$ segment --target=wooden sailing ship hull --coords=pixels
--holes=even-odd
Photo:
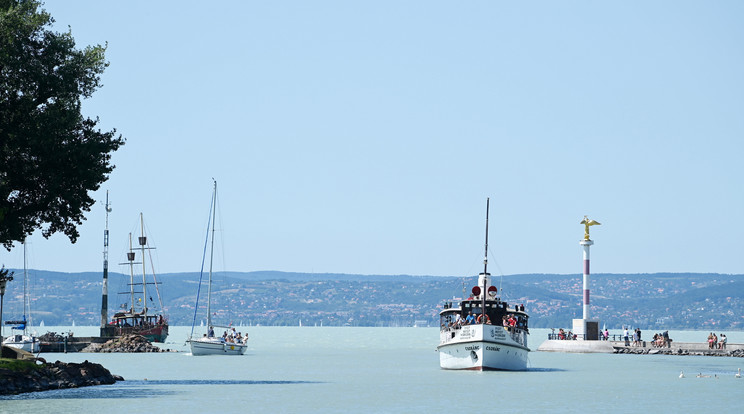
[[[144,336],[148,341],[164,343],[168,335],[168,324],[163,324],[149,327],[136,326],[124,327],[116,327],[114,331],[117,337],[130,334],[135,334]]]

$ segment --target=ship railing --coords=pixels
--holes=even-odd
[[[552,333],[548,334],[548,340],[587,340],[587,334],[577,334],[570,332],[566,332],[564,333]],[[600,334],[596,338],[590,340],[605,340],[604,336]],[[619,334],[617,340],[621,340]],[[615,339],[615,335],[613,335],[613,342]]]

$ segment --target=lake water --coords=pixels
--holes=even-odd
[[[50,361],[80,362],[86,360],[98,363],[126,379],[113,385],[0,397],[0,413],[194,413],[199,412],[320,413],[418,413],[493,411],[510,413],[525,412],[683,412],[698,413],[736,409],[744,395],[744,379],[735,379],[736,368],[744,368],[744,358],[657,355],[530,353],[530,369],[524,372],[441,371],[437,354],[438,328],[242,327],[251,337],[247,355],[234,357],[194,357],[189,355],[184,342],[190,327],[171,327],[169,341],[164,346],[181,352],[150,354],[102,354],[78,353],[41,355]],[[672,331],[672,338],[681,342],[703,342],[708,332]],[[40,329],[61,332],[73,330],[76,336],[96,335],[96,327],[48,327]],[[529,347],[536,349],[550,330],[533,328]],[[726,332],[730,343],[744,343],[744,332]],[[707,378],[695,378],[698,373],[711,376]],[[687,378],[679,379],[680,370]]]

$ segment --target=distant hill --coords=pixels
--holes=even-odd
[[[254,272],[221,272],[214,275],[216,301],[213,306],[216,316],[234,324],[289,325],[309,325],[408,326],[423,321],[432,326],[438,325],[438,314],[444,301],[456,302],[477,283],[477,277],[447,277],[396,275],[368,275],[258,271]],[[592,274],[591,297],[591,314],[612,329],[628,325],[649,329],[687,329],[728,330],[744,328],[744,275],[680,273],[659,273],[655,274]],[[100,324],[101,274],[93,272],[71,273],[31,270],[32,316],[36,324],[42,320],[48,325],[96,325]],[[532,327],[570,327],[571,319],[582,316],[582,275],[527,274],[495,277],[494,281],[504,299],[511,303],[525,304]],[[174,273],[158,275],[160,295],[173,325],[190,325],[193,317],[199,273]],[[116,293],[129,291],[129,276],[111,272],[109,278],[109,314],[128,302],[128,297]],[[3,317],[7,320],[20,316],[22,282],[17,279],[8,284]],[[149,295],[155,300],[158,294],[148,287]]]

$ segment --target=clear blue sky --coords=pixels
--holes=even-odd
[[[118,2],[46,0],[61,32],[70,27],[79,47],[107,42],[110,65],[103,77],[103,87],[83,105],[86,115],[100,118],[102,129],[116,128],[128,141],[112,158],[117,167],[95,198],[102,201],[110,190],[111,271],[121,271],[129,231],[134,231],[141,211],[157,251],[159,273],[199,270],[213,176],[219,184],[226,269],[238,271],[267,270],[372,274],[475,275],[482,267],[486,198],[491,197],[490,244],[492,273],[581,273],[581,220],[585,214],[603,224],[592,228],[592,273],[703,272],[744,273],[744,138],[744,3],[739,1],[598,2],[594,1],[367,1],[226,1],[212,4],[201,1],[140,1]],[[32,268],[70,272],[101,270],[104,211],[101,203],[89,215],[74,246],[61,234],[47,240],[36,234],[31,242]],[[18,267],[14,253],[3,254],[7,266]]]

